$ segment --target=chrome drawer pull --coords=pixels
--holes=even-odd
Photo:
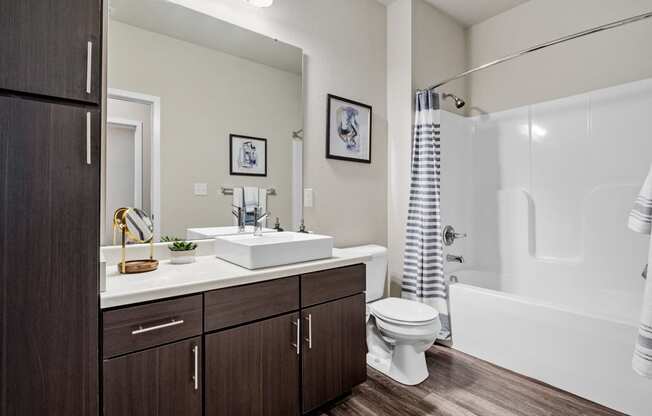
[[[194,373],[193,377],[194,389],[196,392],[199,388],[199,352],[198,348],[199,348],[196,344],[194,347],[193,345],[194,367]]]
[[[86,116],[86,163],[88,165],[92,165],[91,156],[92,151],[91,146],[91,113],[87,111]]]
[[[295,319],[297,320],[292,322],[292,324],[297,327],[296,328],[296,343],[292,343],[291,345],[295,348],[296,348],[296,354],[300,356],[300,319]]]
[[[306,318],[308,322],[308,338],[307,338],[304,340],[308,342],[308,348],[311,349],[312,349],[312,319],[311,314],[308,314],[308,315]]]
[[[180,325],[184,323],[184,321],[182,320],[175,320],[173,319],[172,321],[167,323],[149,327],[144,328],[141,326],[136,330],[132,331],[132,335],[137,335],[149,332],[166,328]]]
[[[86,92],[87,94],[91,94],[92,81],[92,55],[93,43],[89,41],[87,44],[87,57],[86,80]]]

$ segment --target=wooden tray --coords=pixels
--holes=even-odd
[[[117,267],[119,272],[123,274],[130,274],[143,273],[153,271],[157,269],[159,264],[158,260],[152,260],[149,259],[145,260],[133,260],[125,262],[125,270],[123,273],[122,267],[122,263],[118,263]]]

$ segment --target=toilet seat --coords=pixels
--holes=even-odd
[[[385,298],[369,305],[371,314],[383,321],[397,325],[412,326],[422,326],[431,324],[434,321],[438,320],[439,314],[435,309],[427,305],[415,301],[398,298]]]

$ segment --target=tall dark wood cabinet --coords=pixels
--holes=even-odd
[[[0,5],[0,416],[44,415],[55,416],[93,416],[98,414],[99,399],[98,326],[98,268],[100,169],[100,88],[101,0],[1,0]],[[86,93],[86,73],[92,73],[91,94]],[[86,56],[88,41],[94,44],[90,66]]]
[[[0,384],[2,391],[2,416],[46,414],[50,415],[85,416],[96,414],[98,389],[98,220],[100,133],[100,117],[97,109],[0,96],[0,266],[2,270],[0,289],[2,304],[2,367]]]
[[[0,89],[99,104],[101,97],[101,37],[102,4],[100,0],[1,0],[0,8]]]

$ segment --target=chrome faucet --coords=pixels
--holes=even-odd
[[[270,215],[272,215],[268,212],[262,213],[262,209],[260,207],[256,207],[255,209],[254,207],[254,236],[261,236],[263,235],[262,228],[263,230],[263,226],[262,224],[265,219]],[[263,214],[258,214],[261,213]]]
[[[238,232],[241,233],[245,231],[245,210],[241,207],[240,207],[233,205],[233,207],[232,214],[235,216],[237,220]]]
[[[446,261],[449,262],[460,263],[464,263],[464,259],[463,256],[459,255],[446,254]]]

